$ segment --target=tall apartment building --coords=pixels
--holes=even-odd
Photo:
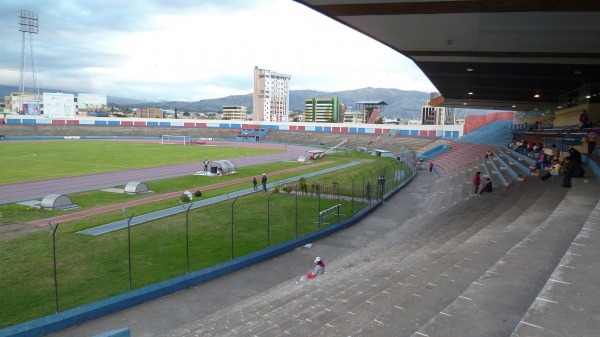
[[[338,98],[313,98],[305,101],[305,107],[304,118],[305,122],[314,122],[335,123],[340,122],[340,104]]]
[[[270,70],[262,69],[255,67],[254,72],[253,118],[254,121],[288,122],[289,106],[289,82],[292,76],[275,72]]]
[[[247,120],[248,118],[247,110],[246,106],[223,106],[223,119],[228,120]]]

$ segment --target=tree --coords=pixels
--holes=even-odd
[[[384,118],[381,116],[377,118],[375,122],[375,124],[383,124]]]

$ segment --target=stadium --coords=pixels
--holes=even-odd
[[[465,105],[498,111],[484,116],[469,116],[463,125],[416,125],[333,123],[253,122],[148,118],[73,117],[5,115],[0,119],[0,151],[3,165],[0,186],[0,271],[0,336],[530,336],[597,336],[598,318],[600,174],[597,143],[600,112],[598,101],[599,48],[593,39],[598,35],[598,4],[584,0],[565,3],[499,1],[392,2],[341,4],[335,1],[297,1],[367,35],[412,59],[442,94],[436,104],[452,107]],[[306,281],[313,261],[327,264],[326,273]],[[492,187],[484,191],[478,186],[489,180]],[[590,118],[583,123],[581,117],[585,110]]]

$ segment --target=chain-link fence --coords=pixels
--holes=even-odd
[[[413,175],[415,158],[413,151],[383,165],[375,164],[366,168],[354,168],[348,171],[331,173],[311,178],[279,182],[267,192],[259,191],[223,202],[193,209],[191,204],[182,204],[182,212],[171,216],[128,227],[122,230],[94,237],[76,234],[81,229],[51,224],[50,236],[47,232],[30,234],[18,240],[12,240],[8,248],[19,254],[5,254],[2,264],[11,268],[1,272],[0,305],[0,328],[10,326],[113,296],[228,261],[267,247],[282,243],[337,223],[351,217],[394,190]],[[129,220],[134,217],[134,210],[125,210],[124,217]]]

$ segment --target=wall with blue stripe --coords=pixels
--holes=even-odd
[[[463,134],[463,126],[433,125],[395,125],[387,124],[383,125],[342,123],[300,123],[286,122],[282,123],[268,122],[254,122],[199,120],[180,120],[133,118],[119,118],[85,117],[74,119],[52,119],[36,116],[6,115],[5,123],[9,125],[52,125],[81,126],[89,125],[98,126],[151,127],[211,128],[244,129],[260,129],[288,131],[334,133],[363,134],[370,134],[374,135],[391,133],[403,136],[437,137],[450,138],[460,138]]]

